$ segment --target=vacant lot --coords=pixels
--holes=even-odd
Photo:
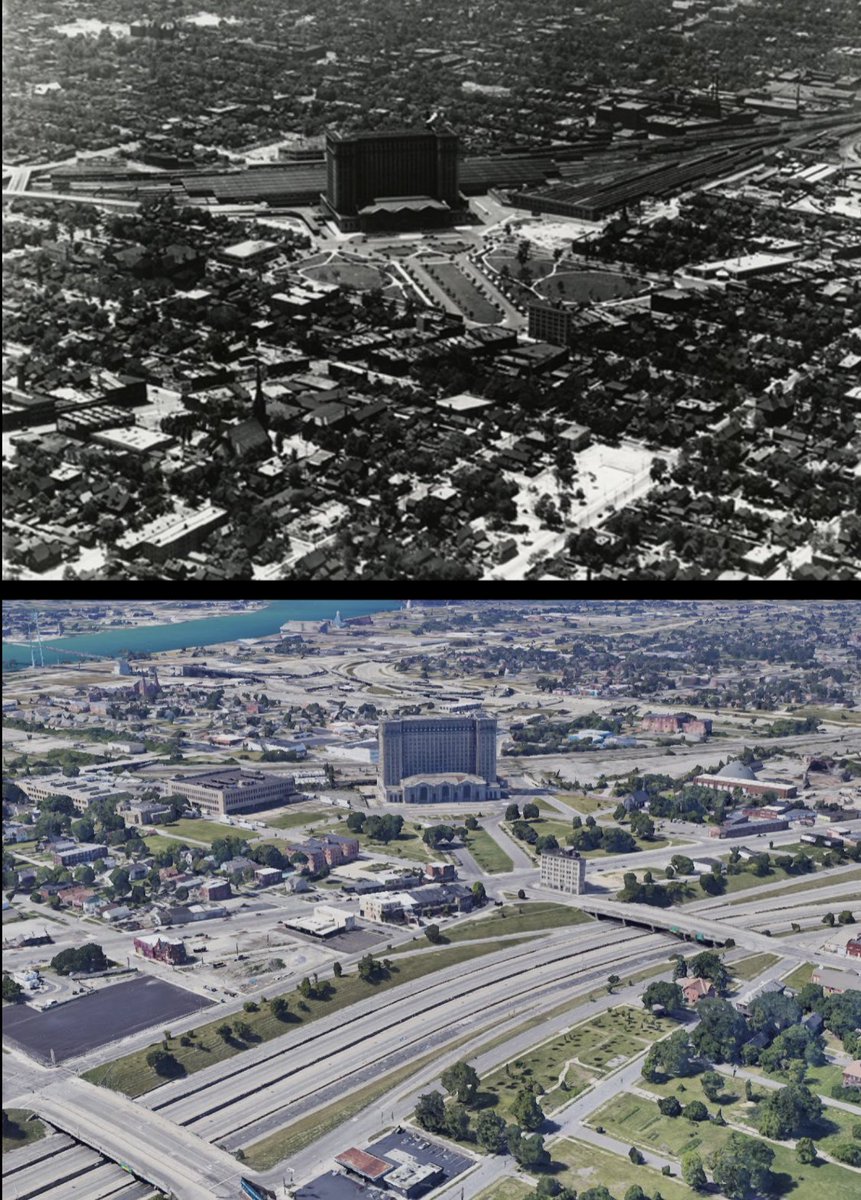
[[[518,280],[523,265],[535,281],[542,279],[552,272],[555,264],[553,258],[540,256],[528,258],[525,264],[521,264],[514,253],[506,251],[498,251],[490,254],[486,257],[486,261],[493,270],[500,272],[507,267],[510,276]]]
[[[780,959],[778,955],[763,952],[742,959],[730,965],[731,973],[738,979],[747,981],[752,979],[775,964]]]
[[[469,851],[482,870],[490,874],[507,872],[513,870],[513,862],[507,854],[487,830],[480,828],[469,833],[466,844]]]
[[[170,1022],[197,1010],[210,1007],[213,1002],[194,993],[152,977],[139,977],[81,996],[56,1008],[40,1012],[24,1004],[4,1012],[4,1034],[38,1061],[49,1062],[51,1048],[58,1062],[83,1054],[95,1048],[156,1025],[169,1026]]]
[[[573,809],[581,815],[590,815],[602,808],[608,807],[613,802],[604,797],[589,795],[579,795],[571,793],[560,792],[555,794],[557,799]]]
[[[324,820],[328,818],[335,819],[339,815],[329,810],[302,808],[297,808],[289,811],[276,818],[266,818],[266,824],[271,827],[281,829],[286,829]]]
[[[589,1124],[601,1125],[611,1134],[629,1143],[639,1144],[678,1159],[689,1150],[695,1150],[704,1157],[726,1141],[732,1130],[730,1125],[721,1127],[710,1123],[689,1123],[683,1117],[673,1118],[661,1116],[656,1103],[632,1095],[618,1096],[593,1115]],[[785,1177],[782,1193],[791,1192],[793,1200],[855,1200],[858,1194],[858,1172],[822,1161],[815,1167],[799,1165],[793,1149],[770,1142],[769,1146],[774,1152],[773,1172]]]
[[[214,841],[228,836],[241,839],[249,842],[260,836],[259,832],[203,819],[182,819],[160,827],[163,833],[177,838],[190,840],[206,844],[210,844]]]
[[[615,1197],[622,1197],[629,1186],[636,1180],[647,1194],[654,1195],[658,1192],[667,1200],[690,1200],[692,1193],[687,1186],[676,1180],[669,1179],[656,1170],[647,1166],[632,1168],[629,1160],[597,1146],[572,1139],[563,1139],[553,1145],[553,1160],[565,1163],[566,1169],[558,1178],[564,1185],[581,1193],[587,1189],[603,1185],[608,1188]]]
[[[273,1039],[289,1031],[298,1023],[309,1024],[321,1016],[337,1012],[360,1000],[422,977],[438,970],[496,950],[495,943],[444,948],[432,953],[405,958],[393,964],[390,975],[374,984],[363,981],[355,971],[333,982],[329,999],[303,999],[296,990],[285,995],[290,1011],[287,1021],[276,1019],[268,1005],[262,1005],[257,1012],[242,1013],[240,1019],[246,1021],[252,1034],[246,1041],[233,1037],[224,1040],[216,1031],[222,1019],[195,1028],[191,1046],[181,1046],[178,1039],[172,1039],[170,1047],[185,1073],[193,1073],[213,1063],[232,1057],[253,1045]],[[164,1082],[146,1062],[146,1054],[155,1047],[156,1043],[137,1052],[90,1070],[83,1076],[92,1082],[135,1097],[151,1090]],[[162,1024],[163,1019],[160,1014],[155,1020]],[[121,1035],[110,1034],[105,1040]],[[151,1015],[147,1024],[154,1024]]]

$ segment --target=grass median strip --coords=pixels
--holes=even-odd
[[[197,1072],[208,1066],[232,1057],[253,1046],[288,1033],[298,1023],[308,1024],[321,1017],[341,1010],[360,1000],[443,969],[498,950],[499,945],[489,942],[442,948],[430,954],[410,956],[393,963],[390,974],[375,983],[364,982],[355,972],[330,982],[331,994],[326,1000],[302,996],[297,989],[283,995],[289,1006],[287,1020],[281,1020],[272,1011],[271,1002],[262,1002],[257,1012],[241,1012],[229,1018],[222,1017],[197,1027],[183,1037],[172,1037],[166,1047],[179,1064],[175,1075],[161,1076],[145,1061],[149,1053],[162,1047],[162,1042],[155,1042],[140,1050],[87,1071],[83,1077],[94,1083],[123,1093],[133,1098],[146,1093],[172,1078]],[[235,1026],[244,1022],[249,1028],[249,1038],[238,1038]],[[231,1025],[231,1035],[226,1037],[217,1031],[226,1024]]]
[[[466,844],[469,852],[481,868],[489,874],[509,872],[513,869],[513,862],[509,856],[486,829],[480,828],[469,833]]]
[[[736,978],[747,981],[766,970],[778,962],[780,956],[764,952],[759,954],[755,954],[741,959],[731,965],[730,969]]]
[[[510,905],[494,910],[491,915],[466,922],[445,931],[445,935],[450,943],[475,938],[488,938],[511,934],[534,932],[589,922],[593,919],[576,908],[550,902],[526,902],[519,906]]]

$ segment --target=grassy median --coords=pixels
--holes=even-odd
[[[37,1141],[45,1137],[47,1131],[43,1122],[35,1118],[35,1114],[30,1111],[11,1108],[4,1110],[3,1119],[2,1151],[4,1155],[16,1149]]]
[[[521,905],[508,905],[500,909],[494,909],[491,915],[470,920],[445,931],[445,936],[450,943],[475,938],[494,938],[504,935],[543,931],[553,928],[590,922],[592,918],[575,908],[551,902],[525,902]]]
[[[503,873],[513,870],[513,862],[509,856],[486,829],[480,828],[469,832],[466,843],[466,847],[479,866],[488,874]]]
[[[241,1012],[229,1017],[224,1016],[199,1026],[185,1035],[189,1045],[182,1045],[180,1037],[172,1037],[167,1047],[180,1065],[179,1074],[192,1074],[210,1065],[230,1058],[253,1046],[283,1035],[300,1023],[307,1024],[366,998],[476,957],[497,951],[500,947],[493,943],[477,943],[472,945],[445,947],[428,954],[410,956],[393,963],[389,976],[375,983],[364,982],[353,967],[350,974],[331,981],[332,992],[327,1000],[303,999],[297,989],[283,995],[289,1005],[289,1018],[285,1021],[279,1020],[264,1001],[256,1012]],[[162,1042],[154,1042],[143,1049],[87,1071],[82,1077],[94,1083],[123,1093],[133,1098],[148,1092],[166,1082],[146,1061],[148,1052],[161,1047]],[[250,1038],[223,1038],[216,1030],[227,1022],[232,1026],[244,1020],[250,1028]]]

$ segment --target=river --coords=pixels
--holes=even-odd
[[[45,662],[75,662],[75,653],[60,653],[66,651],[107,658],[130,656],[144,652],[152,653],[225,643],[242,638],[256,638],[277,633],[283,623],[291,620],[320,621],[331,620],[339,610],[343,619],[401,608],[401,601],[334,601],[278,601],[259,611],[203,618],[169,624],[107,630],[103,632],[46,640],[42,643]],[[30,649],[28,645],[6,642],[3,646],[3,667],[12,670],[30,664]]]

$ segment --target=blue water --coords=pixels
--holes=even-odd
[[[324,621],[334,618],[337,610],[345,618],[398,609],[401,601],[337,601],[278,601],[261,610],[192,620],[171,624],[107,630],[103,632],[42,641],[45,662],[76,662],[75,656],[54,653],[53,649],[81,652],[100,657],[116,657],[143,652],[154,652],[191,648],[274,634],[288,620]],[[3,643],[3,665],[14,669],[18,665],[30,665],[30,646]]]

